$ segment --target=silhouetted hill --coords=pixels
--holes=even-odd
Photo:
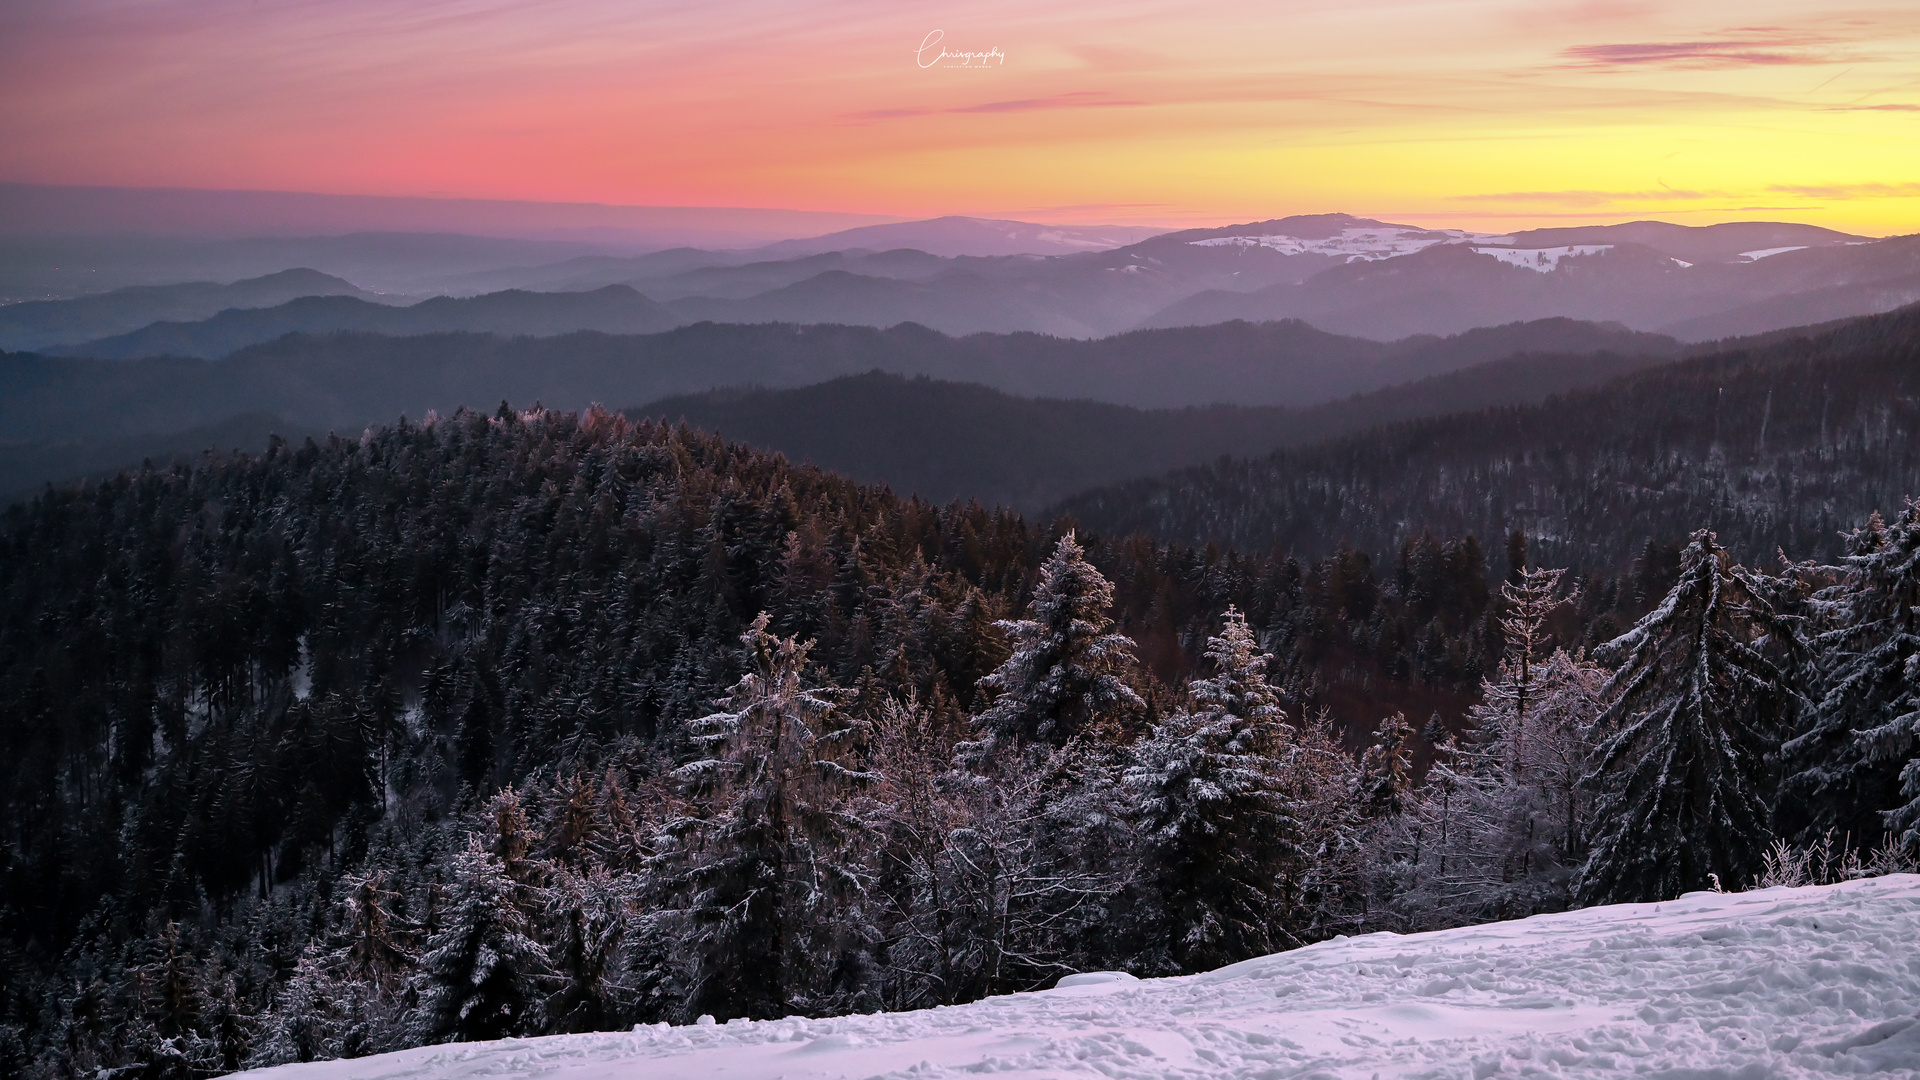
[[[307,296],[267,309],[227,310],[198,323],[161,322],[132,333],[58,350],[62,353],[108,359],[132,359],[151,356],[222,357],[247,346],[295,333],[358,331],[402,335],[465,331],[520,335],[556,335],[589,329],[606,333],[640,333],[664,330],[679,321],[669,312],[630,287],[615,285],[588,292],[540,293],[512,290],[468,298],[437,297],[404,307],[387,306],[345,296]]]
[[[345,280],[308,269],[293,269],[226,284],[203,282],[131,287],[65,300],[34,301],[0,306],[0,350],[32,350],[84,341],[134,330],[162,320],[201,320],[229,308],[268,308],[305,296],[373,297]]]
[[[203,453],[238,451],[258,453],[265,449],[274,434],[293,442],[324,433],[290,425],[268,414],[250,413],[176,432],[104,438],[47,439],[28,443],[0,444],[0,505],[31,497],[50,483],[58,485],[74,481],[109,477],[123,470],[136,469],[146,461],[161,469],[175,462],[194,463]]]
[[[1109,535],[1138,531],[1186,542],[1216,542],[1246,550],[1266,550],[1277,544],[1311,557],[1344,542],[1384,559],[1419,531],[1493,538],[1522,529],[1543,563],[1613,571],[1637,556],[1649,539],[1664,543],[1706,526],[1745,560],[1765,560],[1779,547],[1800,558],[1836,556],[1839,532],[1875,509],[1892,513],[1920,483],[1920,306],[1814,333],[1720,352],[1634,374],[1602,387],[1562,394],[1540,405],[1495,409],[1415,421],[1253,459],[1220,463],[1077,495],[1052,509]]]

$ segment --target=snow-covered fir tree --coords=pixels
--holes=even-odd
[[[415,1017],[416,1036],[422,1042],[486,1040],[539,1029],[542,1019],[540,978],[547,973],[547,950],[534,936],[528,912],[518,903],[516,884],[483,838],[477,835],[452,859],[449,901],[440,928],[430,937],[418,971],[420,1005]]]
[[[1110,632],[1113,587],[1087,559],[1072,531],[1062,537],[1049,558],[1042,564],[1026,620],[1003,620],[995,624],[1007,637],[1012,655],[980,683],[998,695],[977,720],[993,737],[1009,741],[1042,741],[1059,747],[1116,709],[1141,707],[1142,702],[1123,676],[1134,666],[1134,643],[1126,635]]]
[[[1260,650],[1243,614],[1229,607],[1220,633],[1210,638],[1204,655],[1216,673],[1189,686],[1194,708],[1171,716],[1135,747],[1124,780],[1139,793],[1136,810],[1153,897],[1153,923],[1165,957],[1151,966],[1187,971],[1206,970],[1301,943],[1284,919],[1298,904],[1287,894],[1308,854],[1302,849],[1301,824],[1281,775],[1292,733],[1276,690],[1266,682],[1271,656]]]
[[[1848,536],[1847,552],[1838,567],[1824,569],[1839,580],[1815,593],[1808,605],[1813,629],[1809,643],[1813,705],[1798,734],[1781,748],[1786,770],[1780,806],[1781,830],[1802,844],[1814,843],[1830,832],[1850,848],[1875,848],[1884,827],[1900,843],[1920,852],[1920,506],[1911,502],[1892,523],[1884,522],[1878,514]],[[1820,574],[1823,568],[1806,567],[1806,574]]]
[[[1768,761],[1800,702],[1787,666],[1796,649],[1794,633],[1768,600],[1777,585],[1734,563],[1709,530],[1694,533],[1683,552],[1679,579],[1656,609],[1598,652],[1618,664],[1606,690],[1611,702],[1598,721],[1605,740],[1597,753],[1594,780],[1599,789],[1597,837],[1577,882],[1578,899],[1587,904],[1660,900],[1713,885],[1742,888],[1759,873],[1770,840]]]
[[[871,931],[864,908],[867,872],[853,846],[860,826],[848,796],[878,777],[850,766],[852,746],[866,726],[841,712],[853,692],[810,682],[806,662],[812,643],[772,634],[763,612],[741,637],[748,669],[720,702],[725,710],[692,722],[693,737],[706,755],[674,772],[690,791],[714,809],[691,826],[684,880],[695,974],[686,1008],[688,1015],[765,1018],[846,1011],[865,1002]]]

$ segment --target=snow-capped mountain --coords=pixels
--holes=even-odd
[[[1193,976],[1142,981],[1118,972],[1063,977],[1058,988],[920,1012],[670,1027],[664,1024],[621,1032],[433,1046],[367,1058],[277,1067],[250,1074],[263,1080],[451,1080],[479,1076],[565,1080],[755,1080],[1007,1078],[1166,1078],[1629,1076],[1747,1077],[1912,1076],[1920,1069],[1920,951],[1920,876],[1903,875],[1824,886],[1730,894],[1692,893],[1671,902],[1601,907],[1441,932],[1339,939]]]

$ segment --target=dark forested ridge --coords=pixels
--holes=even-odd
[[[1667,361],[1665,357],[1603,353],[1567,355],[1523,353],[1388,388],[1305,408],[1222,405],[1146,410],[1094,401],[1020,398],[984,386],[871,372],[795,389],[726,389],[665,399],[628,411],[628,415],[686,423],[840,473],[939,503],[966,498],[1031,513],[1086,489],[1226,456],[1243,457],[1351,433],[1408,418],[1543,400],[1552,393],[1608,381],[1617,375]]]
[[[1551,564],[1614,572],[1637,558],[1650,541],[1665,543],[1695,527],[1710,526],[1739,557],[1760,562],[1780,548],[1797,558],[1836,557],[1842,531],[1876,510],[1892,514],[1920,482],[1920,309],[1910,308],[1751,348],[1739,348],[1633,374],[1605,387],[1567,393],[1538,406],[1500,409],[1422,420],[1257,459],[1216,464],[1076,496],[1054,508],[1104,533],[1144,532],[1182,542],[1322,554],[1341,540],[1367,552],[1391,553],[1406,536],[1427,529],[1441,535],[1525,533],[1537,554]]]

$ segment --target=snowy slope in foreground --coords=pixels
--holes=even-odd
[[[538,1078],[557,1080],[742,1080],[788,1078],[1102,1077],[1106,1078],[1616,1076],[1763,1078],[1838,1075],[1920,1075],[1920,876],[1904,875],[1824,887],[1690,896],[1660,905],[1623,905],[1421,935],[1380,934],[1329,942],[1191,977],[1095,983],[915,1013],[670,1028],[424,1048],[358,1060],[287,1066],[255,1074],[276,1080]]]

